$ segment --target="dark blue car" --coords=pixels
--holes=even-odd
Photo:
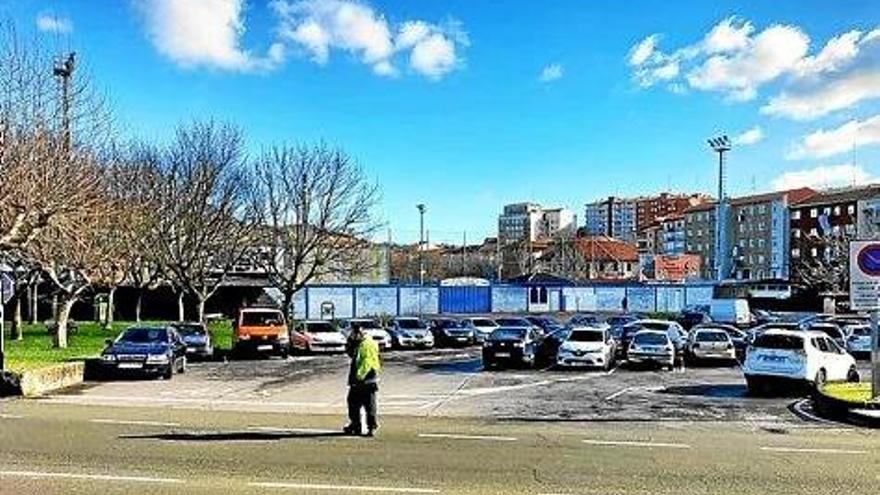
[[[131,327],[122,332],[114,341],[108,340],[107,345],[101,356],[101,361],[103,368],[106,372],[113,373],[139,374],[149,376],[159,376],[170,380],[174,372],[183,373],[186,369],[186,346],[173,328],[169,327]]]

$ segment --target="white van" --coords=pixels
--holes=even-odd
[[[859,377],[854,358],[822,331],[778,330],[767,330],[758,336],[748,349],[746,359],[742,366],[750,393],[758,393],[774,382],[798,382],[816,386],[828,381],[842,381],[859,382]]]
[[[710,306],[710,316],[713,322],[724,323],[739,326],[749,326],[752,322],[752,317],[749,306],[748,301],[744,299],[712,299]]]

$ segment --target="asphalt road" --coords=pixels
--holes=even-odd
[[[536,422],[385,416],[378,439],[337,437],[341,417],[208,411],[186,409],[93,407],[18,400],[3,403],[0,419],[0,494],[111,493],[284,493],[603,494],[669,494],[696,493],[785,494],[876,493],[880,437],[873,432],[812,423],[773,428],[744,422],[627,422],[604,423]]]

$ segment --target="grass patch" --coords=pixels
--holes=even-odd
[[[829,383],[822,387],[822,393],[827,396],[839,400],[856,404],[863,404],[871,399],[871,384],[866,382],[859,383]]]
[[[26,324],[23,329],[23,338],[19,341],[6,339],[6,369],[17,372],[43,367],[53,364],[88,359],[98,357],[105,346],[105,339],[115,339],[122,330],[134,324],[134,322],[115,322],[111,329],[106,329],[100,324],[93,322],[77,322],[77,332],[68,335],[68,349],[58,349],[53,347],[53,339],[43,324]],[[219,320],[210,322],[208,327],[214,339],[215,349],[230,349],[232,345],[232,325],[230,320]],[[166,322],[152,321],[141,323],[147,325],[160,325]],[[8,321],[4,328],[9,328]]]

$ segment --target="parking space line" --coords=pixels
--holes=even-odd
[[[426,494],[433,494],[440,493],[439,489],[407,487],[371,486],[347,485],[323,484],[297,483],[285,482],[250,482],[247,486],[259,488],[267,488],[290,489],[320,491],[345,491],[368,492],[399,493]]]
[[[626,387],[604,398],[603,401],[609,401],[613,400],[622,395],[638,387]]]
[[[13,414],[0,413],[0,419],[23,419],[24,417],[25,416]]]
[[[94,418],[89,420],[89,422],[99,424],[123,425],[136,426],[147,426],[170,427],[177,427],[181,425],[179,423],[169,422],[146,421],[136,420],[121,420],[102,418]]]
[[[103,475],[75,473],[48,472],[28,471],[0,471],[0,477],[17,477],[37,479],[76,479],[96,481],[109,481],[124,482],[147,483],[174,484],[184,483],[184,481],[176,478],[161,478],[155,477],[133,476]]]
[[[867,451],[859,450],[836,449],[816,448],[801,448],[779,447],[762,446],[759,450],[780,453],[795,453],[818,454],[832,454],[855,455],[863,455],[868,453]]]
[[[469,440],[480,440],[493,441],[514,442],[519,440],[515,437],[484,435],[450,434],[448,433],[420,433],[416,436],[423,438],[450,439]]]
[[[630,441],[614,441],[598,440],[584,439],[581,443],[600,446],[612,446],[635,447],[658,448],[689,449],[692,447],[688,444],[674,443],[650,442]]]

